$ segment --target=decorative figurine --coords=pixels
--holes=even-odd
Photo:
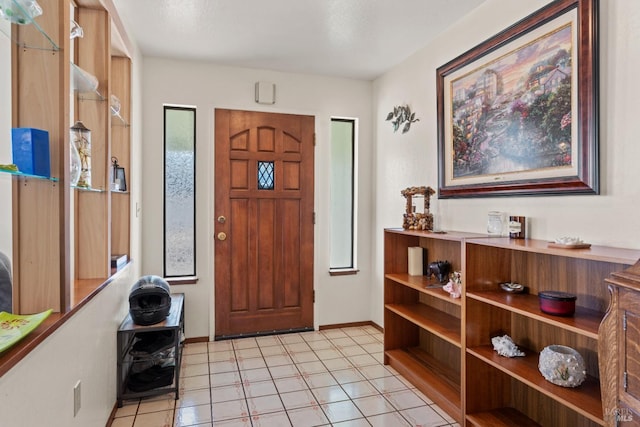
[[[452,298],[461,298],[462,283],[461,276],[461,272],[455,271],[450,274],[449,282],[442,289],[448,292]]]
[[[435,276],[440,283],[444,283],[447,279],[451,270],[451,264],[447,261],[434,261],[429,264],[427,270],[427,277]]]

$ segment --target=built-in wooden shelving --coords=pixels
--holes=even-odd
[[[602,403],[598,358],[601,324],[610,302],[610,294],[604,281],[613,273],[620,272],[640,259],[640,251],[600,246],[583,249],[556,248],[541,240],[499,238],[455,232],[437,233],[385,229],[384,311],[385,331],[385,362],[396,369],[459,423],[470,426],[589,426],[610,425]],[[547,382],[538,370],[539,351],[551,344],[567,345],[578,350],[586,361],[587,380],[578,387],[566,388]],[[436,284],[433,278],[408,275],[408,247],[421,246],[427,251],[428,262],[449,259],[454,270],[462,272],[463,290],[462,299],[453,299]],[[541,311],[538,295],[543,289],[567,292],[577,295],[575,314],[567,317],[549,315]],[[507,334],[527,355],[511,358],[498,355],[491,342],[491,337]],[[526,286],[528,292],[521,294],[508,293],[499,288],[502,282],[516,282]]]

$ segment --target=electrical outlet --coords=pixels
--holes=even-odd
[[[74,387],[73,391],[74,399],[74,417],[77,415],[81,407],[81,382],[79,379],[78,381]]]

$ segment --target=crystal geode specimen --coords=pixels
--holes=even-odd
[[[517,345],[513,341],[507,334],[503,336],[496,336],[491,339],[494,349],[500,356],[510,357],[525,356],[525,353],[518,349]]]

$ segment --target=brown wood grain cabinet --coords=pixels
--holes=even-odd
[[[611,297],[611,303],[600,328],[601,341],[599,342],[600,364],[601,373],[606,373],[606,380],[602,377],[602,387],[603,409],[607,426],[640,426],[640,261],[631,267],[621,272],[614,273],[607,279],[608,287]]]
[[[613,274],[614,278],[640,258],[640,251],[597,246],[586,249],[567,249],[549,248],[548,242],[539,240],[498,238],[454,232],[442,233],[385,229],[385,274],[384,278],[385,362],[395,368],[463,426],[586,426],[607,425],[607,404],[602,397],[612,369],[602,369],[612,358],[602,350],[603,331],[601,325],[606,312],[611,299],[604,281]],[[588,378],[579,388],[565,388],[546,381],[538,371],[539,351],[554,343],[576,348],[586,361]],[[429,262],[445,259],[452,263],[452,269],[463,272],[463,294],[461,299],[451,299],[448,293],[439,288],[428,288],[434,279],[407,275],[408,246],[426,247]],[[570,317],[551,316],[540,311],[537,293],[545,290],[563,291],[577,295],[576,314]],[[525,353],[526,357],[508,358],[496,354],[491,343],[492,336],[508,334]],[[634,329],[628,326],[626,338],[612,341],[629,350],[623,364],[632,366],[638,352],[631,335],[640,330],[640,320]],[[529,288],[525,294],[508,294],[500,289],[499,283],[515,281]],[[636,308],[631,297],[625,296],[630,311]],[[634,401],[636,395],[628,391],[624,402]],[[623,408],[622,403],[610,403],[608,407]],[[626,353],[613,351],[621,357]]]

